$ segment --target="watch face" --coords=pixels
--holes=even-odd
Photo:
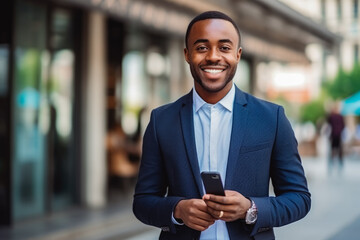
[[[249,215],[249,221],[255,221],[257,219],[257,215],[255,211],[252,211]]]
[[[247,213],[246,216],[245,220],[247,224],[252,224],[256,222],[257,218],[257,210],[252,208],[250,208]]]

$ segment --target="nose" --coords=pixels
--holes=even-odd
[[[208,52],[208,54],[206,56],[206,60],[212,62],[217,62],[221,60],[221,56],[219,51],[217,51],[219,50],[215,48],[211,48]]]

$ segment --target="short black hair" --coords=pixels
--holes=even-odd
[[[189,34],[193,25],[197,22],[202,20],[211,19],[221,19],[231,22],[234,27],[238,35],[239,39],[238,47],[240,47],[241,41],[241,36],[240,31],[237,25],[234,20],[227,15],[221,12],[217,11],[207,11],[198,15],[194,18],[192,20],[188,25],[185,37],[185,44],[187,49],[188,47],[188,40]]]

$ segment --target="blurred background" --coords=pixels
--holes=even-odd
[[[141,154],[142,137],[152,108],[173,101],[191,90],[193,81],[183,56],[184,36],[187,25],[192,18],[203,11],[216,10],[226,13],[236,21],[241,30],[243,54],[234,80],[238,87],[258,97],[283,105],[294,128],[313,199],[312,210],[304,220],[275,231],[279,239],[357,239],[360,232],[360,210],[356,201],[360,196],[360,64],[360,33],[359,0],[112,0],[2,0],[0,13],[0,239],[156,239],[160,231],[142,224],[132,216],[131,202]],[[340,136],[340,147],[333,142],[335,128]]]

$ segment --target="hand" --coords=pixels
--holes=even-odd
[[[183,221],[185,225],[191,228],[199,231],[203,231],[205,230],[215,222],[215,220],[208,212],[208,208],[203,199],[190,199],[188,200],[182,200],[177,204],[175,208],[174,215],[175,218],[179,218]]]
[[[209,194],[203,195],[203,199],[208,207],[208,211],[214,218],[223,220],[228,222],[233,221],[240,219],[244,219],[246,215],[247,210],[251,207],[251,201],[238,192],[229,190],[225,190],[225,196],[221,196]],[[221,211],[223,211],[222,217],[220,219]]]

